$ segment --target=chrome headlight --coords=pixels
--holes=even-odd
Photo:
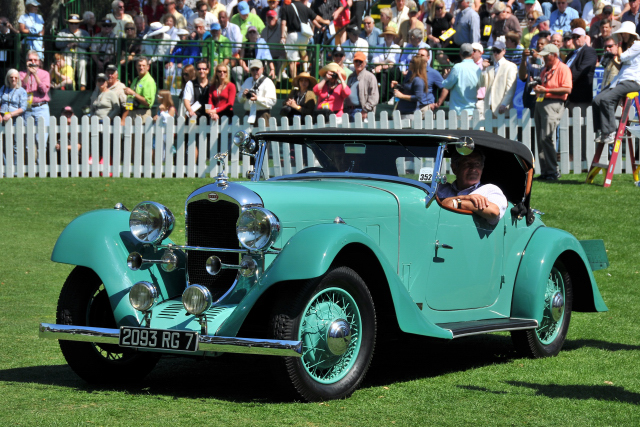
[[[201,285],[195,284],[186,288],[182,296],[183,305],[188,313],[195,315],[200,315],[212,306],[212,296],[209,290]]]
[[[236,230],[241,245],[247,249],[252,250],[267,250],[278,238],[280,231],[280,224],[278,218],[271,212],[263,208],[250,208],[243,211],[237,221]]]
[[[129,224],[131,232],[137,240],[143,243],[148,243],[153,244],[158,243],[169,236],[174,227],[175,219],[173,214],[167,207],[155,202],[146,201],[137,205],[130,214]]]
[[[135,284],[129,291],[129,299],[132,306],[139,311],[147,311],[155,305],[159,294],[157,288],[150,282],[143,281]]]

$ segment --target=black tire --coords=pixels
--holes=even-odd
[[[115,344],[107,344],[60,340],[59,344],[66,361],[74,372],[87,382],[98,384],[115,384],[139,381],[153,369],[159,359],[157,355],[150,353],[139,352],[134,349],[125,348]],[[57,324],[111,328],[117,328],[108,296],[101,280],[93,270],[85,267],[76,267],[67,278],[60,294],[57,310]]]
[[[331,270],[321,277],[298,283],[296,287],[288,287],[279,300],[271,319],[270,329],[272,337],[276,339],[303,341],[303,358],[289,357],[277,361],[284,365],[284,373],[276,371],[276,375],[286,376],[285,384],[294,388],[305,401],[320,401],[343,398],[350,395],[360,385],[371,363],[376,342],[376,315],[372,297],[364,281],[355,271],[346,267],[339,267]],[[351,332],[351,339],[326,339],[330,325],[343,325],[347,323]]]
[[[559,353],[565,341],[569,326],[572,312],[573,295],[571,278],[564,265],[560,260],[556,260],[549,277],[545,299],[543,318],[538,328],[534,330],[512,331],[511,336],[517,352],[522,356],[532,358],[552,357]],[[559,292],[563,295],[564,305],[561,317],[555,320],[551,312],[553,296]]]

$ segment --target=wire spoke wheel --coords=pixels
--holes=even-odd
[[[355,362],[360,348],[361,317],[356,303],[350,294],[341,288],[329,288],[316,295],[305,309],[299,333],[299,338],[304,344],[302,362],[309,375],[319,382],[327,384],[335,382],[343,378],[349,371]],[[342,338],[343,347],[332,352],[328,341],[334,337],[329,337],[331,331],[336,322],[341,320],[346,322],[348,335]],[[342,354],[333,354],[338,351]]]
[[[536,333],[540,341],[545,345],[552,343],[557,337],[561,328],[564,315],[564,302],[565,298],[564,281],[562,275],[558,269],[554,266],[547,282],[547,286],[545,296],[545,304],[543,318],[540,326],[536,329]]]
[[[346,267],[338,267],[319,277],[286,289],[275,308],[271,320],[272,336],[277,339],[300,340],[303,346],[302,357],[289,357],[281,359],[288,378],[283,385],[290,386],[307,401],[318,401],[342,398],[351,394],[361,383],[372,360],[376,337],[376,315],[372,297],[364,281],[355,271]]]
[[[557,259],[553,266],[544,288],[544,298],[542,318],[536,330],[512,331],[511,336],[517,351],[523,356],[535,358],[554,356],[560,352],[566,338],[571,317],[573,297],[571,277],[561,261]]]

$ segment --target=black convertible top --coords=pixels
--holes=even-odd
[[[338,141],[340,136],[346,137],[354,141],[365,141],[371,143],[378,141],[388,141],[392,139],[401,141],[407,139],[411,139],[411,144],[416,146],[416,137],[420,144],[435,145],[447,140],[462,140],[466,137],[471,138],[478,146],[499,152],[515,154],[525,162],[529,168],[533,167],[533,157],[531,151],[522,143],[510,140],[489,132],[473,130],[418,130],[408,129],[404,130],[368,129],[362,129],[322,128],[323,129],[305,130],[273,131],[265,131],[256,133],[257,139],[276,140],[280,142],[302,143],[306,137],[317,141],[325,139]]]

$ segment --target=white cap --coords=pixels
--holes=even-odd
[[[586,34],[585,30],[583,28],[579,27],[572,29],[572,34],[580,35],[581,36],[585,36]]]
[[[506,48],[506,38],[503,36],[499,36],[494,42],[492,48],[496,48],[501,50],[505,50]]]
[[[484,51],[483,46],[479,43],[475,42],[477,43],[472,43],[471,45],[473,49],[481,52],[482,54]]]

